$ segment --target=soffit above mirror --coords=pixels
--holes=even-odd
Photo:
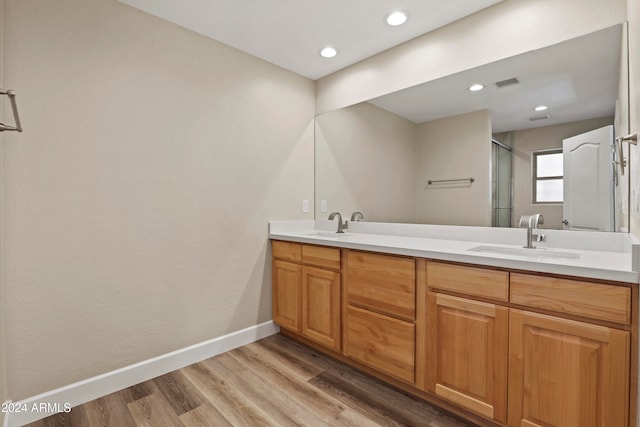
[[[599,117],[614,115],[620,59],[621,25],[613,27],[544,48],[505,59],[370,100],[372,104],[417,123],[421,123],[453,115],[486,109],[491,111],[493,131],[498,132],[526,129]],[[474,83],[484,84],[484,89],[473,93],[467,89]],[[509,84],[500,88],[495,83],[516,78],[518,84]],[[533,108],[539,105],[548,105],[547,111],[537,112]],[[530,120],[548,114],[549,118],[538,120]]]

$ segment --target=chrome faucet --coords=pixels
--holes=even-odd
[[[344,233],[344,229],[348,229],[348,221],[344,221],[344,223],[343,223],[341,214],[338,212],[332,212],[327,219],[332,220],[337,216],[338,218],[338,228],[336,233]]]
[[[354,222],[359,222],[364,220],[364,216],[363,216],[362,212],[356,211],[352,213],[351,217],[351,221]]]
[[[531,215],[524,215],[520,218],[519,227],[527,229],[527,240],[526,244],[524,248],[534,249],[537,247],[532,244],[533,241],[539,242],[547,240],[545,234],[533,234],[533,229],[537,229],[539,225],[544,224],[544,217],[540,214],[533,214]]]

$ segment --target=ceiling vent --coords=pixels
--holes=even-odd
[[[546,115],[542,115],[531,117],[528,119],[531,121],[536,121],[549,119],[551,117],[550,114],[544,114]]]
[[[509,86],[516,85],[520,83],[518,79],[515,77],[507,79],[501,81],[495,82],[496,87],[500,89]]]

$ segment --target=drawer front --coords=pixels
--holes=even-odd
[[[272,254],[273,258],[275,258],[294,262],[298,262],[298,263],[302,261],[302,245],[299,243],[272,240]]]
[[[499,271],[481,268],[463,266],[434,262],[427,262],[427,286],[431,288],[461,293],[467,295],[473,295],[503,301],[508,301],[509,276],[508,272]]]
[[[415,269],[415,259],[366,253],[351,250],[348,255],[347,268],[347,292],[348,302],[363,307],[411,321],[415,320],[415,294],[416,290]]]
[[[513,273],[511,277],[511,302],[526,306],[566,313],[619,323],[629,324],[631,320],[631,289],[626,287],[555,278]]]
[[[354,359],[364,364],[394,377],[413,384],[415,377],[415,325],[411,323],[355,307],[349,305],[347,314],[345,355]]]
[[[340,253],[340,249],[313,245],[302,245],[302,261],[304,264],[327,268],[332,269],[339,270],[341,266]]]

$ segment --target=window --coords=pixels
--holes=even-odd
[[[534,152],[532,157],[533,165],[532,169],[533,173],[533,203],[563,203],[563,158],[562,149],[554,149]]]

